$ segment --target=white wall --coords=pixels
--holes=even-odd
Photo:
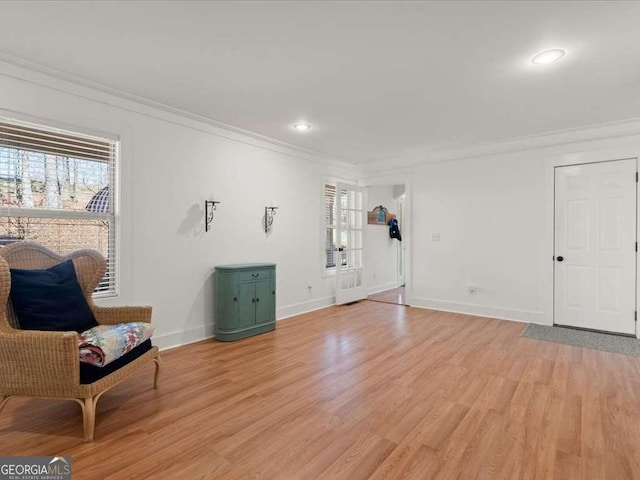
[[[353,169],[259,139],[144,105],[0,62],[0,115],[30,119],[82,131],[118,135],[121,141],[121,295],[106,304],[153,304],[157,342],[163,347],[200,339],[212,333],[213,309],[212,270],[216,264],[250,261],[270,261],[278,263],[277,304],[279,318],[333,303],[334,278],[322,276],[322,190],[327,177],[355,180],[359,176]],[[619,148],[637,148],[640,144],[639,135],[498,154],[475,155],[471,150],[468,157],[392,172],[400,182],[381,172],[363,183],[370,186],[404,182],[407,186],[407,206],[403,237],[407,247],[407,298],[411,305],[518,320],[544,322],[550,318],[549,243],[543,234],[552,223],[552,214],[546,206],[545,158],[559,154]],[[273,198],[280,206],[272,235],[266,237],[261,228],[264,205]],[[209,233],[203,233],[204,199],[222,200]],[[468,284],[478,285],[477,295],[467,294]],[[433,233],[440,234],[440,242],[430,241]]]
[[[548,158],[573,152],[605,152],[622,149],[628,152],[639,152],[640,135],[596,141],[586,142],[428,164],[414,168],[412,191],[414,208],[411,219],[413,235],[412,296],[409,300],[410,305],[517,320],[550,323],[552,316],[550,298],[552,285],[548,274],[552,265],[552,240],[548,234],[553,224],[553,210],[549,206],[549,193],[553,191],[549,179]],[[476,295],[468,294],[468,287],[472,284],[478,287]],[[433,233],[440,234],[440,241],[432,241]]]
[[[397,287],[398,275],[398,240],[389,237],[389,226],[371,225],[367,224],[365,228],[365,271],[364,284],[369,294],[386,290]],[[388,209],[390,213],[397,214],[397,199],[396,194],[397,188],[392,185],[386,186],[373,186],[367,188],[367,201],[366,210],[370,211],[377,206],[382,205]]]
[[[161,347],[184,343],[211,335],[213,330],[213,270],[215,265],[240,262],[277,262],[277,314],[279,318],[334,303],[334,278],[322,278],[322,230],[323,186],[328,176],[354,180],[356,175],[350,170],[288,149],[170,113],[138,104],[6,64],[0,64],[0,115],[34,120],[87,132],[101,132],[119,137],[121,141],[120,297],[101,302],[105,304],[148,304],[154,307],[155,339]],[[272,234],[267,238],[263,230],[264,206],[274,198],[279,207]],[[220,201],[211,232],[204,233],[204,199]]]

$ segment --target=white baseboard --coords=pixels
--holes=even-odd
[[[317,310],[331,306],[335,304],[335,296],[331,296],[299,303],[287,306],[277,309],[276,318],[278,321],[283,319]]]
[[[202,326],[190,328],[182,331],[178,331],[156,336],[153,336],[153,344],[159,347],[160,350],[166,350],[214,337],[214,324],[210,323]]]
[[[371,287],[367,287],[366,292],[367,290],[367,295],[370,295],[397,288],[398,286],[397,282],[390,282],[385,284],[373,286]]]
[[[441,311],[465,314],[476,316],[493,318],[520,322],[531,323],[546,324],[545,314],[543,312],[513,309],[509,308],[488,306],[458,302],[443,301],[434,299],[426,299],[413,297],[409,304],[414,307],[431,309]]]

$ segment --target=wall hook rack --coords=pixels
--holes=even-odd
[[[207,232],[210,230],[212,221],[213,221],[214,211],[217,210],[217,204],[222,203],[218,201],[213,201],[205,200],[205,231]]]
[[[387,226],[391,220],[396,218],[395,214],[389,212],[387,208],[382,205],[374,207],[372,211],[367,212],[367,224]]]
[[[270,233],[274,221],[274,217],[278,208],[279,207],[271,206],[265,206],[265,233]]]

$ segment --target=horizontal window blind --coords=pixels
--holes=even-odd
[[[325,237],[324,241],[325,245],[325,269],[331,269],[336,267],[335,258],[336,260],[336,209],[335,205],[336,197],[336,187],[329,184],[325,184],[324,193],[324,209]]]
[[[80,159],[96,160],[110,162],[114,154],[115,143],[110,141],[65,133],[58,131],[47,131],[40,128],[33,128],[23,125],[9,123],[0,121],[0,145],[25,151],[38,152]]]
[[[97,296],[108,296],[117,294],[116,222],[114,194],[117,142],[0,118],[0,246],[24,240],[35,241],[60,254],[83,248],[90,248],[99,251],[107,260],[107,272],[96,291]]]

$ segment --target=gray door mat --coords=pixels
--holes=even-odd
[[[528,324],[520,335],[529,338],[576,346],[604,351],[629,355],[640,356],[640,340],[636,338],[596,332],[575,329],[556,326],[549,326],[534,324]]]

